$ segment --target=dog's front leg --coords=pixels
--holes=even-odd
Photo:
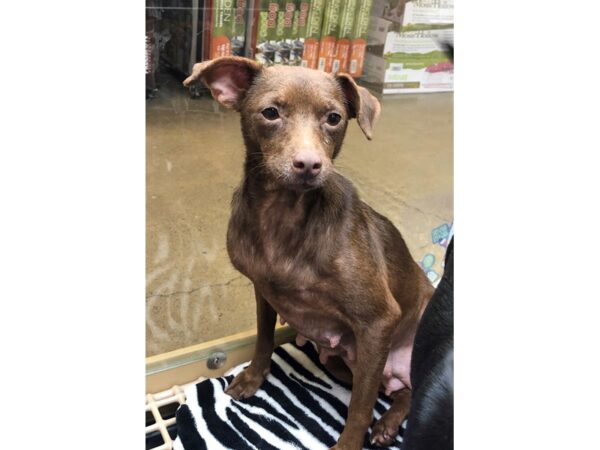
[[[370,324],[364,324],[363,329],[355,331],[356,345],[356,360],[353,371],[353,379],[352,394],[345,426],[337,444],[329,450],[362,450],[365,435],[372,420],[373,408],[377,397],[383,371],[390,347],[393,325],[392,321],[386,319]]]
[[[258,291],[255,285],[255,291],[257,307],[257,340],[253,358],[250,365],[246,369],[236,376],[225,392],[237,400],[253,396],[263,382],[270,369],[271,356],[274,349],[274,331],[277,314],[266,300]]]
[[[409,413],[411,398],[411,389],[405,388],[392,394],[393,402],[391,406],[374,425],[371,436],[371,442],[381,446],[391,446],[397,436],[402,423]]]

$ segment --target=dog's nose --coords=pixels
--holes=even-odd
[[[293,160],[293,168],[294,172],[298,175],[302,175],[310,177],[316,177],[320,173],[322,165],[322,160],[316,155],[307,153],[305,154],[300,154],[295,156]]]

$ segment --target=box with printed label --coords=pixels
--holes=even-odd
[[[319,42],[321,35],[321,31],[326,0],[310,0],[310,6],[307,21],[307,27],[301,63],[302,66],[314,69],[317,69],[319,50]]]
[[[280,6],[278,0],[256,0],[256,16],[256,20],[254,24],[256,36],[254,40],[254,58],[258,61],[266,65],[271,65],[275,63],[275,54],[277,50],[277,44],[276,39],[278,14]]]
[[[323,20],[320,43],[317,69],[326,72],[331,72],[335,53],[335,49],[340,21],[341,12],[346,2],[345,0],[327,0]]]
[[[332,73],[343,72],[348,72],[351,42],[352,33],[354,24],[358,0],[347,0],[340,17],[340,22],[334,55],[332,69]]]
[[[388,33],[384,49],[384,58],[386,62],[386,69],[383,86],[383,93],[401,93],[451,91],[453,87],[453,65],[448,58],[440,44],[453,41],[453,0],[415,0],[406,4],[404,9],[402,27],[399,33],[394,31]]]
[[[373,0],[360,0],[356,9],[356,16],[354,21],[354,25],[351,37],[351,41],[349,61],[349,68],[348,73],[356,78],[361,76],[363,72],[369,27]]]
[[[289,63],[291,65],[300,65],[302,58],[304,49],[304,45],[307,34],[308,26],[308,17],[310,9],[310,0],[295,0],[296,7],[294,13],[291,37],[291,49]]]
[[[210,15],[210,38],[209,59],[225,56],[230,56],[232,53],[232,44],[231,40],[234,28],[234,9],[232,0],[213,0]]]
[[[290,65],[290,61],[293,56],[292,51],[293,29],[296,6],[296,2],[293,0],[280,0],[275,34],[276,38],[275,64]]]

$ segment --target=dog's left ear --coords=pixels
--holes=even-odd
[[[381,110],[379,101],[366,89],[357,85],[351,76],[346,74],[338,74],[336,78],[342,89],[342,91],[346,99],[350,118],[356,118],[359,125],[368,140],[372,139],[373,126],[379,115]]]
[[[262,67],[260,64],[253,60],[246,58],[234,56],[222,57],[194,64],[191,75],[183,81],[184,86],[189,86],[200,80],[204,82],[211,91],[213,98],[225,107],[232,108],[238,111],[245,95],[257,74],[261,71]]]

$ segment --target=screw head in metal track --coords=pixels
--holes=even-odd
[[[212,370],[215,370],[221,368],[225,363],[227,359],[227,357],[225,353],[220,351],[212,353],[208,358],[207,361],[207,367]]]

